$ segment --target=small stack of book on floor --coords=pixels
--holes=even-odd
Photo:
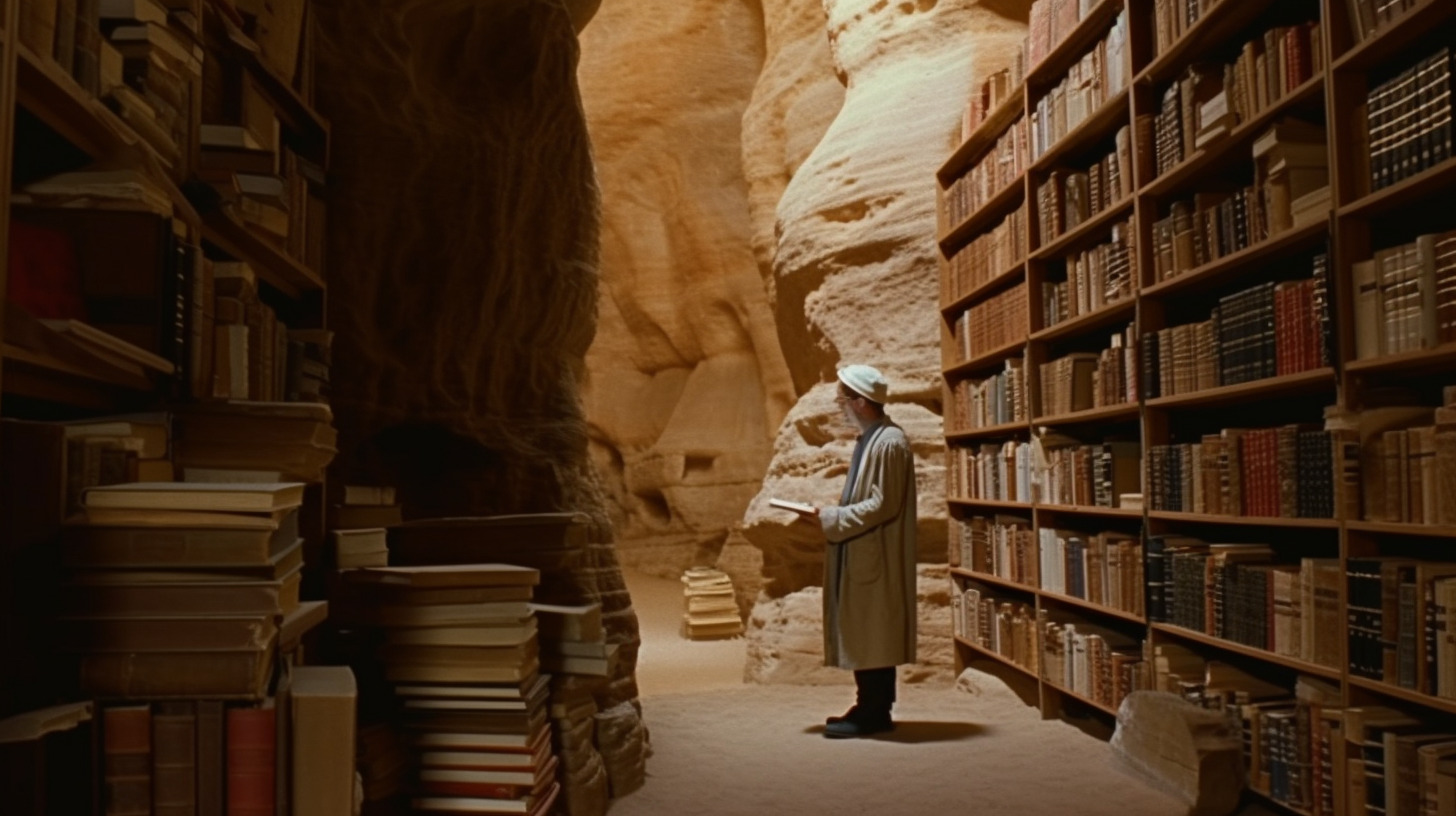
[[[502,564],[463,564],[459,565],[366,568],[344,572],[345,582],[367,588],[375,598],[368,610],[374,624],[384,629],[384,642],[379,652],[385,679],[392,684],[417,767],[412,802],[415,812],[545,813],[560,792],[547,717],[550,676],[541,674],[536,619],[529,602],[540,575],[536,569]]]
[[[734,589],[730,578],[724,572],[708,567],[692,567],[685,571],[681,579],[684,586],[685,611],[682,627],[682,635],[689,639],[703,639],[731,637],[743,634],[743,625],[734,595]]]
[[[563,809],[568,816],[604,816],[608,806],[608,781],[605,763],[595,744],[596,715],[600,710],[595,698],[606,684],[606,678],[576,674],[555,674],[551,681],[549,715],[553,738],[553,747],[559,759]]]
[[[315,622],[323,610],[315,603],[304,608],[298,597],[302,550],[297,521],[304,485],[296,483],[235,484],[148,482],[93,487],[82,495],[83,514],[68,519],[62,542],[62,561],[70,572],[59,590],[58,638],[62,647],[79,655],[82,691],[101,697],[141,698],[187,695],[258,699],[267,694],[280,632],[299,616]]]

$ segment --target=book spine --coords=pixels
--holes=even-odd
[[[104,804],[106,816],[149,816],[152,812],[152,715],[148,705],[135,706],[113,706],[103,710],[103,760]]]
[[[275,809],[275,791],[276,717],[274,709],[266,708],[234,707],[227,709],[225,738],[226,750],[226,796],[228,816],[273,816]]]

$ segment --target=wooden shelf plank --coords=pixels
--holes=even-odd
[[[972,134],[957,147],[938,172],[937,176],[943,187],[948,187],[952,181],[968,172],[974,164],[990,150],[1002,135],[1024,112],[1025,86],[1019,84],[1010,96],[985,118]]]
[[[1456,183],[1456,158],[1451,158],[1418,174],[1365,196],[1339,209],[1337,214],[1340,219],[1369,218],[1384,215],[1403,209],[1412,209],[1417,206],[1433,203],[1435,199],[1444,198]]]
[[[946,499],[948,503],[967,507],[1012,511],[1029,515],[1033,508],[1030,503],[999,500],[956,497]]]
[[[1026,339],[1022,338],[962,362],[958,363],[943,371],[943,376],[948,378],[971,373],[979,370],[983,370],[1011,356],[1025,347]]]
[[[955,641],[981,655],[999,662],[1035,680],[1039,679],[1036,673],[1014,662],[1009,658],[971,641],[961,636],[955,636]]]
[[[1114,717],[1117,715],[1117,710],[1113,708],[1065,688],[1043,677],[1043,684],[1055,692],[1064,696],[1069,697]]]
[[[1025,259],[1022,259],[1011,267],[992,278],[974,288],[951,303],[942,307],[942,315],[948,318],[963,311],[969,306],[980,300],[987,294],[1004,287],[1024,275],[1025,269]]]
[[[1093,311],[1061,322],[1033,333],[1029,339],[1034,342],[1044,342],[1067,336],[1077,334],[1117,322],[1125,318],[1130,318],[1135,309],[1136,303],[1135,294],[1129,294],[1122,299]]]
[[[1032,424],[1053,426],[1094,422],[1112,422],[1138,418],[1140,408],[1136,402],[1116,405],[1099,407],[1071,413],[1033,418]]]
[[[1246,0],[1220,0],[1162,54],[1157,55],[1136,77],[1136,81],[1160,85],[1175,76],[1210,48],[1225,44],[1228,39],[1253,22],[1269,8],[1269,4],[1250,2]]]
[[[1344,523],[1346,530],[1352,532],[1400,536],[1425,537],[1449,537],[1456,538],[1456,526],[1444,526],[1407,523],[1377,522],[1356,520],[1349,520]]]
[[[1155,520],[1203,524],[1330,530],[1339,530],[1341,521],[1334,519],[1293,518],[1202,514],[1173,511],[1149,511],[1148,518]]]
[[[1053,46],[1038,64],[1029,68],[1025,80],[1026,87],[1040,88],[1057,84],[1067,70],[1107,33],[1123,6],[1122,0],[1100,0],[1066,37]]]
[[[1099,614],[1146,626],[1146,618],[1137,614],[1109,607],[1072,596],[1041,589],[1037,594],[1042,597],[1058,603],[1073,606]]]
[[[1351,675],[1349,681],[1351,685],[1428,708],[1436,709],[1448,714],[1456,714],[1456,700],[1434,696],[1368,678]]]
[[[1290,230],[1234,253],[1222,257],[1174,277],[1163,280],[1141,290],[1141,297],[1161,299],[1184,295],[1187,291],[1211,287],[1224,281],[1238,278],[1257,270],[1261,262],[1301,251],[1317,244],[1328,232],[1328,221],[1322,220]]]
[[[1406,49],[1432,30],[1456,18],[1456,5],[1447,0],[1425,0],[1388,27],[1353,47],[1333,62],[1332,70],[1337,73],[1356,73],[1366,71],[1405,53]]]
[[[942,254],[948,258],[952,256],[970,240],[988,229],[1022,204],[1024,191],[1025,175],[1021,174],[990,198],[980,207],[959,224],[950,229],[939,241]]]
[[[1252,150],[1252,141],[1275,121],[1293,109],[1322,98],[1324,86],[1324,76],[1320,73],[1223,137],[1207,145],[1164,174],[1158,176],[1140,190],[1140,194],[1157,198],[1164,197],[1179,190],[1210,167],[1228,158],[1239,148]],[[1240,159],[1245,163],[1253,163],[1252,154],[1248,153]]]
[[[1037,588],[1032,586],[1016,582],[1009,579],[983,573],[959,567],[949,568],[953,574],[1006,589],[1031,595],[1037,594]]]
[[[950,431],[946,431],[944,435],[947,442],[965,441],[995,437],[1002,437],[1023,434],[1029,431],[1029,424],[1023,421],[1002,424],[980,428]]]
[[[1210,407],[1236,403],[1256,399],[1332,390],[1337,385],[1334,368],[1324,367],[1294,374],[1267,378],[1250,382],[1147,400],[1146,405],[1152,409],[1161,409],[1191,407]]]
[[[1155,622],[1150,625],[1154,630],[1197,642],[1226,651],[1239,654],[1307,673],[1339,681],[1342,676],[1342,671],[1306,661],[1277,654],[1266,650],[1237,643],[1171,624]]]
[[[109,372],[81,367],[49,355],[5,343],[0,346],[0,355],[4,361],[3,392],[20,396],[95,410],[112,411],[129,398],[133,400],[145,397],[155,389],[155,383],[147,377],[133,376],[121,371]]]
[[[1121,124],[1131,124],[1128,108],[1131,89],[1125,88],[1108,100],[1095,112],[1072,129],[1032,162],[1031,171],[1036,175],[1054,167],[1066,156],[1114,131],[1108,129],[1121,119]]]
[[[1345,369],[1352,373],[1366,374],[1379,373],[1400,373],[1405,374],[1445,372],[1450,370],[1456,363],[1456,343],[1449,343],[1433,349],[1428,349],[1353,361],[1346,364]]]
[[[312,270],[258,236],[220,211],[206,213],[203,219],[203,238],[236,259],[246,261],[253,266],[257,274],[291,297],[298,298],[303,292],[323,290],[323,280]]]
[[[1113,223],[1121,218],[1130,216],[1134,200],[1131,195],[1119,202],[1086,220],[1043,247],[1034,251],[1031,257],[1038,260],[1049,260],[1061,257],[1073,248],[1099,233],[1110,230]]]
[[[1033,506],[1039,512],[1043,511],[1067,515],[1077,515],[1097,517],[1122,518],[1134,519],[1142,517],[1142,511],[1133,509],[1090,506],[1047,504],[1038,503]]]

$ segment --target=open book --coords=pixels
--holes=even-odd
[[[802,514],[811,515],[815,515],[817,511],[815,507],[809,504],[776,498],[770,498],[769,502],[771,506]]]

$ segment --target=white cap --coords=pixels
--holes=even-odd
[[[837,376],[840,382],[856,393],[875,403],[883,404],[887,402],[888,392],[888,383],[880,371],[870,366],[859,364],[851,364],[839,368]]]

